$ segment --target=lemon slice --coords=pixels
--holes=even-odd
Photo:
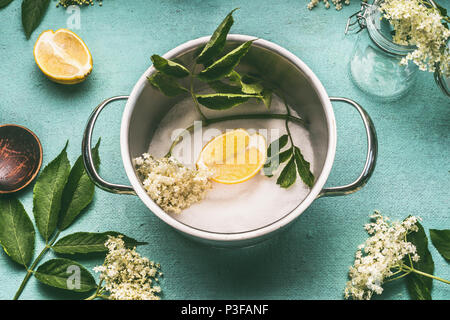
[[[50,79],[55,82],[63,84],[75,84],[84,81],[91,72],[93,67],[92,57],[88,48],[81,38],[71,31],[66,29],[60,29],[55,32],[51,30],[44,31],[38,38],[34,47],[34,56],[36,63],[42,72]]]
[[[213,173],[211,179],[216,182],[226,184],[235,184],[244,182],[255,176],[260,171],[266,160],[266,141],[264,137],[257,133],[250,135],[245,129],[236,129],[222,134],[214,138],[204,146],[196,163],[197,168],[210,170]]]

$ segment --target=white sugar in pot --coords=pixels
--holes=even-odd
[[[90,117],[85,130],[82,147],[85,166],[89,175],[95,184],[102,189],[112,193],[137,195],[144,204],[160,219],[188,237],[217,246],[247,246],[263,240],[283,229],[291,223],[301,214],[319,197],[346,195],[357,191],[366,184],[374,170],[377,156],[377,141],[375,129],[369,116],[361,106],[350,99],[333,97],[329,97],[320,81],[304,62],[285,49],[271,42],[261,39],[254,42],[248,53],[241,61],[239,67],[263,76],[264,80],[275,85],[282,91],[289,104],[308,124],[308,129],[315,155],[309,160],[316,171],[316,182],[307,195],[293,210],[259,228],[236,232],[217,232],[193,227],[181,222],[165,212],[147,195],[134,169],[132,159],[147,151],[153,135],[160,121],[177,101],[177,98],[167,98],[148,83],[147,78],[156,71],[152,66],[142,75],[129,96],[117,96],[106,100],[96,107]],[[329,188],[324,187],[333,165],[336,149],[336,123],[331,101],[341,101],[355,108],[361,116],[367,136],[368,146],[366,162],[363,171],[355,181],[344,186]],[[102,110],[111,102],[123,99],[128,99],[122,116],[120,139],[121,154],[125,171],[132,186],[112,184],[101,178],[94,167],[91,151],[92,146],[91,141],[95,122]],[[178,59],[186,65],[193,61],[196,49],[208,42],[209,37],[203,37],[180,45],[164,55],[166,59]],[[227,48],[234,47],[255,38],[247,35],[228,35],[227,40]]]

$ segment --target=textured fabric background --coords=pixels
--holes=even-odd
[[[421,73],[411,94],[395,103],[378,103],[355,88],[347,74],[347,65],[355,40],[355,36],[343,36],[347,17],[359,8],[358,0],[339,12],[321,7],[311,12],[306,9],[306,0],[264,1],[251,0],[245,1],[161,0],[104,1],[103,5],[81,9],[81,29],[76,31],[90,48],[94,61],[94,70],[88,80],[78,86],[63,86],[48,81],[34,63],[32,51],[38,35],[44,30],[65,27],[68,16],[63,8],[55,8],[54,0],[43,21],[28,42],[24,37],[20,20],[20,1],[16,0],[0,13],[0,123],[17,123],[32,129],[41,139],[44,150],[44,165],[56,156],[70,138],[69,157],[73,164],[79,154],[83,128],[92,109],[106,97],[129,93],[139,77],[150,66],[150,54],[162,54],[185,41],[209,34],[232,8],[239,7],[232,32],[252,35],[272,41],[288,49],[307,63],[323,83],[329,95],[350,97],[361,103],[373,118],[379,136],[379,155],[377,168],[366,188],[351,196],[318,199],[288,230],[272,240],[251,248],[236,250],[221,250],[203,246],[186,239],[156,218],[136,197],[114,195],[98,190],[91,208],[66,232],[117,230],[150,244],[139,248],[139,252],[162,265],[165,276],[162,282],[163,298],[172,299],[192,298],[233,299],[341,299],[356,247],[368,237],[363,228],[372,210],[377,209],[394,219],[402,219],[409,214],[421,215],[426,231],[430,228],[450,228],[449,192],[450,188],[449,146],[450,102],[436,87],[431,74]],[[334,104],[338,127],[338,143],[336,159],[327,187],[345,184],[357,177],[362,169],[366,150],[366,139],[358,114],[346,105]],[[127,183],[120,158],[119,129],[123,103],[117,103],[103,114],[96,128],[96,135],[101,137],[102,176],[111,181]],[[12,298],[25,272],[0,252],[0,299]],[[44,286],[32,279],[21,297],[25,299],[54,299],[83,297]],[[386,284],[383,299],[408,299],[403,281]],[[450,265],[431,247],[436,266],[436,274],[448,279],[450,275]],[[450,299],[450,286],[435,282],[433,296],[437,299]],[[28,212],[32,216],[32,187],[18,194]],[[78,258],[90,268],[102,262],[101,256]],[[37,235],[37,251],[44,245]]]

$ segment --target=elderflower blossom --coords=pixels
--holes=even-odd
[[[59,7],[60,5],[66,8],[67,7],[71,5],[76,5],[80,6],[87,5],[94,5],[94,1],[92,0],[59,0],[59,1],[56,6]],[[99,5],[102,6],[102,1],[104,0],[96,0],[99,1]]]
[[[144,188],[149,196],[164,210],[171,213],[179,213],[184,209],[197,202],[201,201],[205,197],[207,192],[211,187],[211,183],[208,178],[212,175],[210,172],[203,169],[196,170],[188,168],[172,157],[168,158],[155,159],[150,155],[145,153],[140,157],[134,159],[134,163],[136,170],[140,177]]]
[[[338,11],[342,9],[343,4],[348,5],[350,4],[350,0],[331,0],[331,1],[334,5],[336,9]],[[311,10],[319,4],[320,0],[312,0],[308,3],[307,7],[310,11]],[[330,8],[330,4],[329,2],[330,0],[322,0],[326,9]]]
[[[405,256],[409,255],[413,261],[417,262],[420,258],[416,252],[416,247],[411,243],[406,241],[406,234],[419,231],[416,223],[421,219],[415,216],[411,216],[400,222],[390,222],[388,218],[383,216],[376,211],[370,216],[373,222],[365,225],[366,230],[370,236],[363,244],[359,246],[355,256],[355,260],[354,265],[350,267],[349,275],[350,279],[347,283],[344,293],[346,299],[351,298],[357,300],[370,299],[374,293],[381,294],[383,290],[382,285],[385,279],[394,275],[394,270],[400,267]]]
[[[442,17],[437,9],[424,7],[419,0],[385,0],[381,5],[380,10],[384,13],[384,17],[389,20],[395,31],[393,38],[394,42],[401,45],[415,45],[417,49],[409,53],[406,57],[402,59],[402,64],[407,64],[410,60],[419,66],[420,70],[434,72],[437,64],[439,63],[442,74],[450,77],[450,51],[447,46],[447,42],[450,36],[450,30],[445,27],[442,22]]]
[[[139,255],[135,250],[135,248],[131,249],[126,248],[122,236],[114,237],[110,236],[105,245],[109,251],[102,266],[98,266],[94,268],[94,272],[100,272],[100,278],[104,283],[104,290],[109,291],[109,299],[114,300],[158,300],[161,298],[157,295],[161,292],[160,286],[153,286],[153,281],[158,282],[158,277],[163,274],[159,272],[160,266],[146,258]]]

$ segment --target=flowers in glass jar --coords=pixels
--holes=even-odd
[[[450,36],[450,31],[444,20],[449,19],[440,14],[443,9],[434,8],[431,3],[418,0],[386,0],[381,3],[380,9],[383,13],[384,17],[389,20],[394,29],[393,36],[393,41],[398,44],[403,45],[413,45],[418,48],[402,59],[402,64],[407,64],[410,60],[419,66],[420,70],[434,72],[438,64],[443,75],[450,76],[450,51],[447,45],[448,40]]]

